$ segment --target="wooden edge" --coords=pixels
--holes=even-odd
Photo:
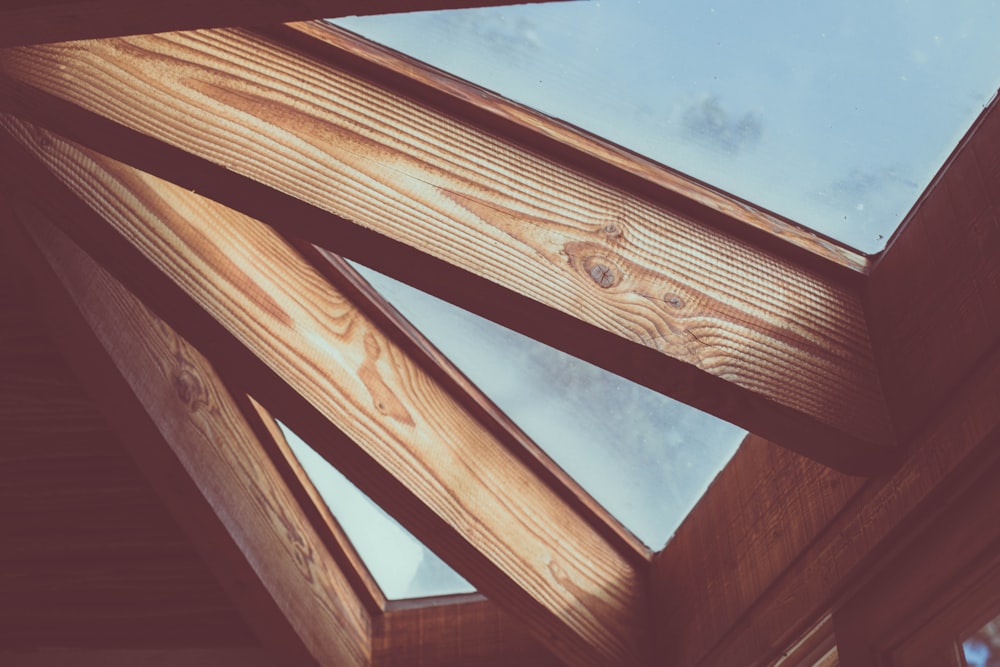
[[[475,594],[408,601],[392,602],[376,624],[374,639],[374,667],[465,667],[469,665],[480,667],[506,667],[510,665],[525,667],[557,667],[564,665],[532,636],[524,624],[481,596]]]
[[[349,221],[309,203],[83,109],[26,84],[0,76],[3,106],[114,158],[130,163],[313,242],[329,241],[342,254],[573,355],[753,431],[833,467],[857,474],[879,474],[896,466],[901,455],[885,413],[858,297],[843,276],[816,287],[811,281],[820,275],[771,255],[761,265],[773,266],[771,259],[805,281],[787,280],[782,285],[798,285],[814,299],[824,314],[777,322],[792,322],[791,327],[825,328],[825,316],[843,320],[831,330],[832,337],[847,336],[834,353],[826,345],[813,350],[813,360],[838,355],[839,363],[826,365],[827,372],[840,376],[836,382],[809,383],[800,372],[777,383],[773,378],[733,381],[766,368],[768,374],[785,367],[763,353],[764,363],[755,368],[744,354],[734,355],[729,333],[743,331],[751,319],[719,317],[729,306],[715,308],[713,298],[690,310],[692,323],[707,315],[713,329],[724,334],[717,347],[699,352],[701,337],[685,337],[687,313],[681,312],[680,331],[668,322],[665,335],[652,338],[670,340],[667,354],[633,331],[624,336],[528,296],[376,231]],[[801,359],[787,348],[811,339],[781,333],[765,343],[781,350],[782,359]],[[711,366],[741,365],[740,372],[715,374],[698,366],[690,354],[703,354]],[[791,387],[804,387],[805,396],[773,397]],[[757,329],[741,344],[760,345],[762,340]],[[866,398],[845,403],[845,395],[860,393]],[[756,246],[744,246],[750,254],[766,251]],[[665,308],[654,299],[641,307]],[[787,298],[786,290],[773,290],[775,298]],[[653,293],[668,285],[650,285]],[[687,302],[675,300],[682,310]]]
[[[265,0],[175,0],[168,2],[157,0],[134,1],[126,0],[65,0],[61,2],[43,2],[0,9],[0,47],[206,28],[264,25],[309,19],[493,6],[511,4],[509,0],[300,0],[296,2],[276,2]],[[549,2],[554,0],[516,0],[520,3]]]
[[[465,407],[516,455],[538,474],[571,507],[587,519],[589,523],[638,567],[647,566],[653,552],[595,500],[569,475],[560,467],[528,436],[415,327],[403,316],[342,257],[306,242],[293,241],[294,245],[335,287],[343,292],[391,338],[447,389],[454,399]]]
[[[819,271],[858,281],[869,271],[869,257],[808,228],[624,148],[591,133],[517,103],[404,54],[371,41],[342,28],[319,20],[256,28],[261,32],[306,52],[331,61],[391,89],[440,109],[445,113],[545,155],[640,196],[664,203],[680,212],[766,247]]]
[[[379,401],[345,422],[335,415],[366,405],[371,395],[341,406],[329,393],[330,376],[321,367],[343,363],[348,357],[331,351],[328,342],[296,337],[279,365],[261,335],[272,336],[260,323],[298,328],[301,317],[333,335],[345,301],[268,227],[213,202],[98,155],[64,144],[54,134],[43,140],[51,149],[57,144],[85,163],[74,166],[59,160],[44,167],[4,134],[4,144],[24,160],[6,174],[64,224],[65,228],[182,331],[210,353],[217,364],[339,468],[351,480],[490,598],[524,619],[533,633],[570,664],[644,664],[646,647],[644,571],[633,567],[504,448],[479,432],[483,428],[447,402],[434,404],[443,415],[422,412],[417,402],[397,417],[397,400],[423,401],[413,390],[438,392],[419,377],[421,373],[393,349],[386,350],[380,334],[350,307],[346,317],[363,329],[351,328],[349,339],[369,356],[372,343],[379,357],[388,353],[399,366],[390,371],[416,383],[396,393],[383,385],[382,369],[370,380]],[[126,220],[150,240],[178,224],[200,242],[255,251],[238,255],[246,276],[224,285],[244,287],[249,298],[240,308],[217,301],[203,306],[199,300],[214,292],[213,282],[168,276],[154,260],[113,226]],[[460,429],[432,446],[448,446],[448,458],[460,456],[465,462],[425,479],[399,460],[422,456],[404,440],[386,441],[368,434],[395,429],[415,417],[433,429]],[[264,271],[271,281],[298,283],[293,292],[274,293],[249,276]],[[231,254],[227,251],[190,254],[173,268],[195,266]],[[462,450],[463,429],[471,429],[476,450],[486,449],[485,460]],[[465,476],[459,488],[439,491],[437,474]],[[451,518],[471,491],[478,515]],[[339,315],[303,302],[303,296],[317,291],[323,301],[337,310]],[[108,218],[100,216],[72,192],[77,185],[99,195],[85,197]],[[158,260],[177,259],[194,250],[171,242],[172,249]],[[63,164],[76,175],[62,182],[49,170]],[[229,275],[236,267],[227,260],[211,270]],[[506,527],[484,539],[485,525],[497,523]],[[189,217],[215,219],[218,224],[193,226]],[[298,363],[288,363],[288,353],[307,355]],[[364,437],[362,447],[342,429]],[[264,247],[276,254],[261,264]],[[145,201],[138,209],[128,202],[135,196]],[[348,371],[351,376],[372,372],[363,368]],[[413,444],[426,447],[428,432]],[[96,168],[88,177],[76,170]],[[357,364],[356,348],[349,356]],[[493,485],[479,492],[480,483]]]
[[[298,509],[295,500],[265,456],[261,444],[207,361],[69,241],[34,210],[19,204],[16,215],[21,230],[13,234],[21,255],[27,259],[46,308],[51,309],[52,333],[148,478],[214,569],[261,638],[288,664],[368,665],[370,661],[370,618]]]
[[[303,512],[310,520],[316,532],[349,580],[355,592],[373,618],[386,610],[387,600],[339,522],[329,509],[293,452],[276,421],[264,407],[251,397],[247,397],[247,402],[239,402],[245,413],[252,410],[248,420],[252,426],[265,429],[269,437],[260,439],[264,449],[290,489],[296,496]]]
[[[914,443],[909,457],[894,475],[866,480],[861,491],[786,568],[741,616],[721,633],[712,649],[690,660],[701,667],[725,667],[733,664],[760,665],[774,659],[816,620],[864,586],[866,575],[931,518],[953,498],[965,491],[982,472],[1000,460],[1000,447],[995,447],[1000,429],[1000,344],[996,346]]]

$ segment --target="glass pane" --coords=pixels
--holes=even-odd
[[[569,121],[663,163],[870,253],[880,249],[1000,83],[1000,3],[996,0],[842,0],[838,2],[703,0],[603,0],[339,19],[335,23],[554,116]]]
[[[292,431],[279,422],[282,432],[298,460],[327,505],[338,521],[384,594],[389,599],[400,599],[474,592],[473,587],[364,494]]]
[[[964,641],[962,647],[965,660],[969,667],[1000,667],[1000,616],[998,616],[970,637]]]
[[[731,459],[746,431],[477,316],[364,267],[355,265],[368,281],[530,436],[545,452],[626,527],[651,548],[662,547],[723,466]]]

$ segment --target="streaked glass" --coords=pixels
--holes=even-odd
[[[335,23],[525,104],[572,123],[869,253],[880,249],[1000,84],[1000,0],[843,0],[832,2],[712,0],[599,0],[339,19]]]

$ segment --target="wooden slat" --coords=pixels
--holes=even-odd
[[[698,553],[736,569],[743,560],[744,552],[721,542],[704,541],[687,543],[680,533],[668,546],[661,559],[654,561],[654,594],[659,610],[658,655],[667,664],[715,667],[765,665],[776,659],[810,624],[825,615],[860,582],[868,567],[880,560],[913,530],[913,523],[925,520],[1000,456],[996,441],[1000,428],[1000,346],[996,346],[914,443],[909,457],[894,475],[867,480],[859,492],[823,526],[814,539],[790,558],[786,558],[781,573],[757,584],[761,592],[735,617],[721,592],[676,598],[669,585],[687,580],[708,581],[699,563],[670,555],[676,550]],[[731,501],[741,496],[716,483],[696,509],[717,502],[717,512],[739,514],[741,509]],[[826,514],[840,502],[842,489],[819,490],[798,513]],[[691,632],[678,635],[671,624],[689,615],[708,624],[704,631],[693,624]],[[787,536],[779,523],[773,533],[758,536],[769,545],[780,546]],[[743,579],[754,579],[754,565],[749,563]],[[720,625],[711,625],[716,612],[724,618]],[[726,577],[718,585],[735,586]]]
[[[185,190],[78,147],[50,133],[7,119],[7,125],[24,147],[5,134],[5,151],[24,160],[5,174],[25,193],[37,193],[42,204],[61,210],[56,219],[179,328],[243,383],[272,411],[486,595],[525,621],[551,650],[571,665],[641,664],[643,660],[644,606],[643,573],[607,542],[516,457],[367,320],[269,227]],[[56,196],[60,188],[50,169],[77,195]],[[45,169],[25,154],[28,150],[46,165]]]
[[[14,0],[6,2],[0,12],[0,47],[202,28],[265,25],[299,20],[431,10],[503,5],[512,3],[502,0],[298,0],[294,2],[270,0]],[[519,4],[553,0],[518,0]]]
[[[466,308],[840,468],[863,473],[886,469],[895,455],[856,284],[794,263],[777,253],[588,176],[385,89],[369,81],[253,33],[227,29],[17,49],[3,53],[1,71],[22,83],[7,82],[7,104],[83,141],[290,232],[305,237]]]
[[[108,415],[148,477],[225,579],[233,583],[241,606],[265,637],[283,634],[278,654],[290,664],[363,665],[370,664],[370,619],[323,545],[296,507],[295,500],[259,444],[267,431],[247,422],[238,401],[227,392],[209,362],[153,314],[36,211],[19,205],[15,214],[22,229],[33,240],[20,242],[21,252],[38,255],[31,265],[53,315],[55,332]]]
[[[481,667],[506,667],[513,664],[522,667],[557,667],[564,665],[532,637],[525,625],[479,595],[444,597],[435,601],[391,602],[385,614],[377,620],[374,638],[374,667],[464,667],[470,665]]]
[[[917,433],[1000,338],[1000,118],[1000,99],[996,99],[982,114],[941,171],[873,271],[866,289],[871,333],[891,413],[903,442]]]

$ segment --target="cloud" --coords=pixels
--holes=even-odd
[[[691,138],[705,145],[733,154],[752,149],[758,145],[763,135],[763,122],[760,113],[746,112],[740,117],[722,107],[717,95],[708,95],[688,107],[682,112],[681,123],[686,134]]]

